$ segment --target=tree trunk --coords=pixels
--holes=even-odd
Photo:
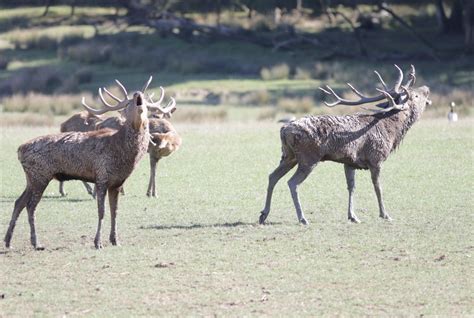
[[[76,0],[72,0],[71,7],[70,15],[71,17],[74,16],[75,12]]]
[[[43,17],[47,15],[49,11],[50,7],[52,3],[52,0],[46,0],[45,9],[42,15]]]
[[[301,12],[303,8],[303,0],[296,0],[296,10],[299,12]]]
[[[221,19],[221,0],[217,0],[216,3],[216,24],[219,28],[220,25]]]
[[[474,2],[471,1],[473,0],[464,0],[463,17],[463,22],[465,38],[465,48],[468,53],[474,53]]]
[[[466,6],[469,1],[465,1],[463,6],[463,0],[454,0],[452,3],[451,12],[449,16],[446,13],[445,6],[444,8],[443,0],[436,0],[437,13],[438,23],[442,32],[445,33],[461,33],[463,30],[463,7]]]

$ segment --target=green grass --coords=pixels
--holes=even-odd
[[[444,120],[423,120],[410,131],[401,147],[385,164],[382,177],[386,207],[395,220],[391,224],[379,219],[376,201],[368,173],[361,171],[357,173],[356,210],[363,223],[356,225],[346,222],[347,193],[342,165],[322,163],[301,187],[301,201],[311,224],[307,227],[298,226],[285,177],[276,188],[273,207],[266,226],[257,226],[257,220],[263,204],[268,173],[275,168],[279,160],[279,125],[267,123],[180,124],[175,126],[183,138],[183,146],[179,151],[159,164],[158,181],[159,199],[148,199],[145,195],[148,177],[148,159],[144,159],[125,185],[126,195],[120,198],[119,229],[122,247],[107,246],[101,251],[93,250],[93,241],[97,218],[96,206],[79,182],[67,182],[67,198],[58,197],[57,182],[52,182],[37,210],[37,226],[39,239],[47,248],[41,252],[33,251],[29,244],[29,230],[25,211],[20,217],[13,239],[14,250],[0,250],[0,312],[2,316],[130,316],[147,315],[180,316],[201,315],[240,316],[401,315],[406,316],[431,315],[448,316],[473,315],[473,243],[472,236],[474,171],[472,167],[473,119],[451,124]],[[17,146],[31,137],[57,130],[56,128],[2,128],[1,148],[0,229],[4,235],[14,202],[24,188],[25,178],[15,155]],[[104,237],[109,235],[105,226]]]

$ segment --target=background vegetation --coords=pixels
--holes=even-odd
[[[219,120],[240,113],[251,118],[273,120],[289,114],[328,113],[322,106],[322,96],[317,87],[328,82],[344,95],[350,96],[345,82],[352,82],[364,92],[373,92],[377,81],[371,70],[378,69],[389,82],[395,75],[392,64],[396,63],[406,68],[415,63],[418,73],[418,83],[430,85],[434,104],[430,111],[432,116],[445,116],[450,102],[455,100],[462,115],[470,115],[473,101],[474,66],[472,52],[467,36],[472,24],[469,19],[472,9],[468,1],[393,1],[387,5],[374,1],[162,1],[96,1],[93,8],[88,1],[44,1],[44,6],[32,7],[33,2],[21,1],[2,9],[0,15],[0,105],[4,113],[41,113],[45,124],[55,123],[54,115],[64,116],[80,109],[80,97],[95,95],[98,87],[113,85],[113,79],[118,78],[132,89],[140,87],[150,73],[155,76],[154,87],[165,86],[169,94],[177,98],[182,113],[177,120],[196,117],[197,112],[203,120],[209,113],[212,121],[216,112],[208,110],[208,106],[219,106]],[[3,114],[2,121],[17,124],[20,117],[32,123],[27,115],[13,116]],[[451,23],[457,15],[465,18],[455,20],[462,24],[456,27]],[[331,112],[348,112],[342,107]]]

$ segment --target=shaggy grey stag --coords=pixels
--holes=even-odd
[[[83,111],[73,115],[65,121],[60,125],[60,132],[70,132],[74,131],[79,132],[83,132],[96,130],[96,124],[102,121],[103,117],[92,114],[87,111]],[[95,198],[95,193],[93,189],[87,182],[83,182],[84,185],[88,193]],[[66,194],[64,190],[64,181],[60,181],[59,188],[59,192],[61,196],[65,196]]]
[[[341,105],[355,106],[387,100],[376,105],[380,108],[371,114],[357,113],[353,115],[339,116],[307,116],[282,126],[280,133],[282,145],[282,156],[279,166],[270,174],[265,206],[259,220],[260,224],[264,223],[269,214],[273,190],[277,182],[296,165],[298,165],[296,172],[288,181],[289,186],[299,222],[308,224],[300,204],[297,190],[299,185],[304,181],[318,163],[322,161],[334,161],[344,164],[345,173],[349,195],[348,214],[348,219],[358,224],[359,220],[354,212],[353,201],[353,196],[355,185],[355,169],[369,169],[379,205],[380,217],[391,220],[384,207],[379,179],[382,164],[393,151],[399,146],[407,131],[419,118],[427,104],[431,104],[428,87],[411,88],[415,82],[415,70],[412,65],[406,84],[402,85],[403,79],[403,71],[395,65],[399,72],[399,76],[393,89],[389,89],[380,75],[376,73],[384,89],[376,89],[381,93],[373,97],[367,97],[348,84],[351,89],[360,99],[350,100],[341,98],[328,86],[321,90],[337,99],[334,103],[324,103],[330,107]]]
[[[21,145],[18,149],[18,156],[26,175],[27,182],[26,189],[16,201],[9,226],[5,238],[6,247],[9,248],[16,222],[22,210],[26,207],[30,226],[31,242],[36,249],[42,249],[38,242],[35,227],[35,210],[47,186],[52,179],[56,179],[60,181],[75,179],[95,183],[97,190],[98,216],[98,224],[94,243],[96,248],[101,248],[101,230],[104,214],[104,204],[106,193],[108,193],[111,216],[111,224],[110,241],[113,245],[117,245],[117,239],[116,220],[119,189],[132,172],[139,161],[145,155],[150,139],[148,125],[147,108],[156,109],[163,113],[167,113],[171,109],[163,109],[159,106],[147,102],[143,93],[150,82],[151,77],[143,89],[134,93],[132,98],[126,97],[118,100],[116,105],[107,105],[103,110],[96,110],[88,106],[83,97],[83,105],[91,114],[100,115],[109,111],[116,111],[121,110],[126,122],[119,130],[104,129],[90,132],[70,132],[44,136],[36,138]]]

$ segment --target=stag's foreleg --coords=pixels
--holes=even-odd
[[[270,211],[271,201],[274,188],[278,181],[292,169],[297,163],[295,159],[288,161],[283,158],[280,162],[279,166],[269,175],[269,181],[267,191],[265,206],[261,213],[259,220],[260,225],[264,223]]]
[[[156,196],[156,185],[155,181],[156,175],[156,167],[159,160],[159,158],[157,158],[150,153],[150,176],[148,188],[147,192],[147,196],[157,197]]]
[[[111,217],[111,229],[109,239],[112,245],[118,245],[117,232],[116,224],[116,220],[118,205],[119,188],[109,188],[108,191],[109,202]]]
[[[377,166],[372,166],[374,167],[369,167],[371,174],[372,183],[373,183],[376,195],[378,200],[379,208],[380,213],[379,214],[380,217],[387,220],[392,221],[392,218],[388,215],[390,214],[386,213],[382,197],[382,189],[379,182],[379,179],[381,168]]]
[[[355,169],[347,165],[344,165],[346,181],[349,194],[348,213],[348,219],[353,222],[356,223],[360,223],[360,221],[354,212],[353,200],[353,196],[355,188]]]
[[[106,186],[103,184],[96,184],[96,193],[98,208],[98,225],[96,235],[94,240],[94,244],[96,249],[100,249],[102,248],[101,237],[101,229],[103,221],[104,216],[105,204],[104,204],[106,193]]]
[[[305,225],[309,224],[305,217],[299,201],[299,198],[297,190],[298,186],[304,181],[311,172],[315,165],[315,164],[311,165],[299,163],[297,170],[293,176],[292,176],[288,182],[288,184],[294,204],[299,222]]]

